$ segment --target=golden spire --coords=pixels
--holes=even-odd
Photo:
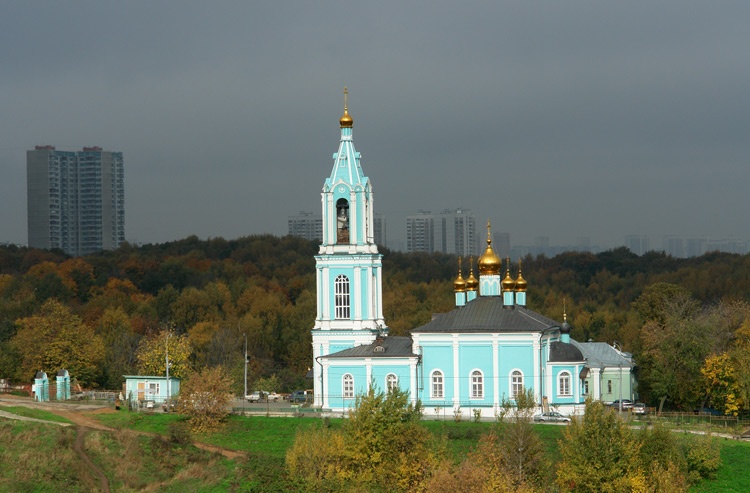
[[[505,292],[511,291],[515,288],[516,282],[512,278],[510,272],[510,261],[508,257],[506,260],[506,274],[505,278],[501,282],[502,291]]]
[[[478,279],[474,276],[473,269],[473,255],[470,258],[470,272],[469,276],[466,281],[467,289],[471,291],[476,291],[478,287],[479,283]]]
[[[340,119],[340,128],[351,128],[353,125],[353,121],[352,117],[348,113],[348,90],[345,85],[344,92],[344,113]]]
[[[480,274],[495,275],[499,275],[501,268],[501,261],[495,253],[492,247],[491,232],[491,226],[489,218],[487,224],[487,247],[484,253],[478,258],[478,265]]]
[[[462,259],[459,255],[458,262],[458,275],[454,282],[454,290],[457,292],[464,292],[466,289],[466,282],[462,276]]]
[[[516,279],[516,291],[521,292],[525,292],[527,288],[527,281],[523,278],[522,274],[521,259],[519,259],[519,262],[518,275]]]

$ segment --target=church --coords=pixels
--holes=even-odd
[[[526,308],[527,282],[522,275],[520,262],[514,267],[506,260],[505,270],[492,245],[489,220],[485,252],[477,260],[477,276],[471,259],[466,279],[459,258],[458,273],[454,282],[455,308],[447,313],[434,315],[431,322],[411,330],[411,337],[389,336],[382,305],[382,258],[374,241],[374,197],[372,183],[364,173],[353,140],[353,118],[349,115],[348,94],[345,88],[339,147],[333,155],[333,168],[322,189],[323,238],[316,258],[317,313],[312,335],[313,354],[314,406],[324,412],[343,413],[354,405],[356,396],[367,392],[371,385],[383,390],[398,387],[407,392],[413,402],[421,402],[426,416],[496,417],[504,400],[512,403],[517,393],[531,389],[542,410],[556,410],[565,414],[581,414],[587,396],[607,402],[634,398],[633,356],[605,343],[573,341],[565,314],[561,323]]]

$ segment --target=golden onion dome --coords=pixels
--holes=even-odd
[[[466,291],[467,283],[462,276],[460,272],[454,282],[454,291],[458,292],[462,292]]]
[[[488,219],[487,226],[487,247],[484,253],[478,258],[478,266],[480,275],[499,275],[501,268],[501,261],[494,251],[491,244],[492,243],[490,229],[490,222]]]
[[[458,275],[454,282],[454,290],[457,292],[464,292],[466,289],[466,282],[462,276],[462,269],[461,265],[462,261],[461,257],[459,257],[458,262],[459,267],[458,268]]]
[[[474,276],[473,269],[473,257],[470,261],[470,265],[471,264],[469,277],[466,279],[467,290],[471,291],[475,291],[478,289],[479,283],[478,279]]]
[[[505,278],[501,282],[502,291],[505,292],[513,291],[516,285],[516,281],[511,278],[510,271],[510,262],[507,258],[506,265],[507,269],[506,270],[506,274]]]
[[[349,128],[353,127],[353,121],[352,117],[348,113],[348,90],[345,86],[344,91],[344,112],[340,120],[340,128]]]
[[[525,292],[527,289],[527,281],[523,278],[521,268],[521,260],[519,260],[519,269],[517,278],[515,282],[516,282],[516,291],[521,292]]]

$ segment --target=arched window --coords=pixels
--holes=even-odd
[[[337,215],[336,219],[337,223],[336,227],[337,229],[337,243],[349,243],[349,202],[345,199],[342,198],[337,200],[336,205],[336,209]]]
[[[571,377],[569,372],[560,372],[558,379],[558,394],[562,396],[568,396],[572,395],[571,392]]]
[[[350,319],[350,300],[349,279],[343,275],[338,275],[334,281],[335,297],[335,319]]]
[[[470,398],[475,399],[481,399],[484,397],[483,386],[483,376],[482,372],[478,370],[475,370],[471,372],[470,382],[471,380]]]
[[[444,381],[443,374],[440,370],[436,370],[432,372],[431,381],[431,399],[444,399]]]
[[[354,398],[354,380],[352,374],[345,374],[343,377],[343,383],[342,387],[343,391],[343,398]]]
[[[398,379],[396,375],[391,373],[386,376],[386,388],[388,392],[390,392],[395,389],[398,388]]]
[[[524,388],[523,375],[519,370],[514,370],[511,375],[511,398],[514,399],[520,394],[524,392]]]

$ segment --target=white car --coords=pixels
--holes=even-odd
[[[564,416],[558,412],[551,411],[533,416],[533,420],[536,422],[569,422],[572,420],[568,417]]]
[[[272,402],[276,402],[282,400],[282,396],[279,394],[275,392],[269,392],[271,393],[266,393],[267,400]]]
[[[268,396],[267,394],[261,391],[256,391],[245,396],[247,401],[252,402],[263,402],[267,400]]]

